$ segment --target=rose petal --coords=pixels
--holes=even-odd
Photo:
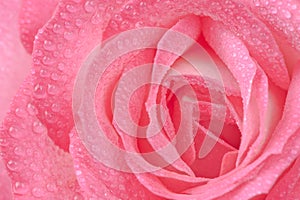
[[[34,69],[33,67],[35,93],[34,94],[34,105],[38,108],[39,112],[38,117],[49,129],[48,134],[59,147],[68,152],[69,140],[68,132],[72,129],[74,125],[71,105],[73,86],[76,74],[83,60],[94,47],[101,42],[102,34],[103,30],[106,26],[110,17],[111,13],[103,11],[107,8],[111,6],[118,10],[121,5],[115,5],[112,3],[107,3],[92,1],[82,2],[62,2],[56,10],[53,16],[37,34],[33,51]],[[45,47],[45,43],[51,44],[51,48]],[[69,9],[72,5],[72,10]]]
[[[275,130],[269,143],[263,154],[251,164],[246,167],[238,168],[230,173],[226,174],[211,182],[215,187],[206,188],[211,185],[207,185],[194,188],[188,191],[194,194],[198,194],[194,197],[205,198],[207,194],[211,197],[220,196],[226,192],[229,193],[222,198],[225,199],[242,199],[248,199],[255,196],[268,193],[283,172],[290,167],[294,160],[299,157],[300,151],[299,141],[300,137],[300,133],[299,129],[300,125],[299,110],[300,105],[299,96],[300,92],[298,86],[300,82],[300,68],[296,67],[294,73],[291,83],[287,98],[283,116]],[[205,194],[208,189],[210,193]],[[274,167],[274,163],[276,163],[276,167]],[[226,187],[222,187],[225,183]]]
[[[299,1],[295,0],[290,0],[286,2],[278,1],[274,1],[269,2],[251,1],[242,1],[250,10],[264,22],[273,33],[276,39],[278,44],[284,55],[290,75],[292,73],[293,67],[300,59],[299,50],[300,52],[300,30],[299,26],[300,20],[300,14],[299,9],[300,5]]]
[[[85,192],[85,198],[108,199],[152,199],[161,199],[150,192],[142,185],[138,181],[135,177],[134,174],[121,172],[103,165],[102,163],[98,161],[93,159],[87,151],[80,140],[75,130],[73,130],[71,136],[71,140],[70,151],[73,156],[74,160],[74,164],[79,183]]]
[[[48,199],[66,199],[80,197],[79,190],[75,175],[71,156],[58,148],[47,135],[47,129],[36,116],[36,110],[32,103],[31,97],[33,86],[31,82],[26,81],[18,93],[13,102],[9,113],[4,121],[3,128],[0,132],[1,140],[7,141],[1,144],[1,150],[3,153],[3,160],[6,165],[13,184],[13,191],[15,195],[20,195],[24,198],[29,199],[33,199],[42,197]]]
[[[238,153],[238,151],[232,151],[227,153],[223,156],[222,163],[221,169],[220,172],[219,176],[220,175],[221,177],[221,175],[225,174],[230,171],[236,167],[235,164],[237,159]]]
[[[284,174],[274,186],[269,193],[266,199],[269,200],[281,199],[283,198],[289,200],[293,200],[299,198],[300,194],[300,189],[299,191],[300,183],[300,158],[298,158],[288,171]]]
[[[214,22],[211,20],[206,20],[204,23],[204,34],[208,42],[216,51],[231,71],[239,84],[241,89],[241,93],[243,100],[244,118],[243,123],[243,127],[240,127],[243,137],[241,146],[240,147],[240,154],[244,152],[248,144],[244,144],[251,141],[250,137],[254,138],[258,127],[257,117],[251,113],[257,114],[255,112],[256,108],[253,107],[254,103],[250,103],[252,83],[256,72],[256,65],[250,57],[249,53],[247,49],[239,39],[237,38],[222,25],[218,22]],[[219,37],[212,37],[215,35],[219,35]],[[245,119],[251,120],[253,121],[245,121]],[[249,116],[250,113],[253,116]],[[245,115],[248,115],[246,119]],[[243,134],[245,132],[248,134]],[[249,107],[252,106],[253,108]]]
[[[29,72],[30,61],[31,61],[30,57],[25,51],[19,39],[18,22],[18,16],[20,8],[20,0],[14,0],[12,1],[6,1],[1,3],[0,6],[1,13],[0,14],[0,30],[1,34],[0,41],[0,77],[1,81],[0,88],[0,121],[2,121],[6,112],[8,112],[10,102],[15,94],[16,94],[17,90],[24,79]]]
[[[35,36],[40,28],[49,20],[52,15],[54,10],[58,4],[58,0],[48,0],[44,1],[34,0],[23,0],[22,3],[19,20],[20,20],[20,24],[21,40],[24,46],[28,53],[32,53],[34,38],[35,40]],[[49,46],[46,42],[45,47]]]

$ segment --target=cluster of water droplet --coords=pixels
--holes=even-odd
[[[267,1],[258,0],[254,0],[254,6],[253,11],[261,17],[274,28],[283,33],[291,41],[293,46],[298,50],[300,50],[300,25],[299,27],[300,20],[298,16],[300,15],[299,4],[293,0],[283,1],[265,0]]]

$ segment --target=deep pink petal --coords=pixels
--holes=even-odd
[[[8,176],[6,168],[3,162],[1,156],[0,158],[0,191],[0,200],[9,200],[13,199],[13,195],[12,190],[10,177]],[[0,138],[0,142],[1,144],[1,140]]]

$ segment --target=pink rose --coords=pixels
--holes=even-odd
[[[264,1],[230,0],[168,1],[156,0],[138,1],[62,0],[58,2],[49,0],[12,0],[0,3],[0,16],[1,106],[0,119],[4,121],[0,131],[0,199],[183,199],[277,199],[300,199],[300,88],[300,2],[296,0],[281,1],[277,0]]]

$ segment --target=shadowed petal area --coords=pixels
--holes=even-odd
[[[0,78],[1,82],[0,87],[0,122],[2,121],[8,109],[13,97],[26,76],[29,72],[29,68],[31,61],[30,55],[27,54],[20,41],[19,29],[18,22],[18,17],[20,9],[21,4],[21,0],[14,0],[10,1],[4,1],[0,3],[0,31],[1,35],[0,40]]]

